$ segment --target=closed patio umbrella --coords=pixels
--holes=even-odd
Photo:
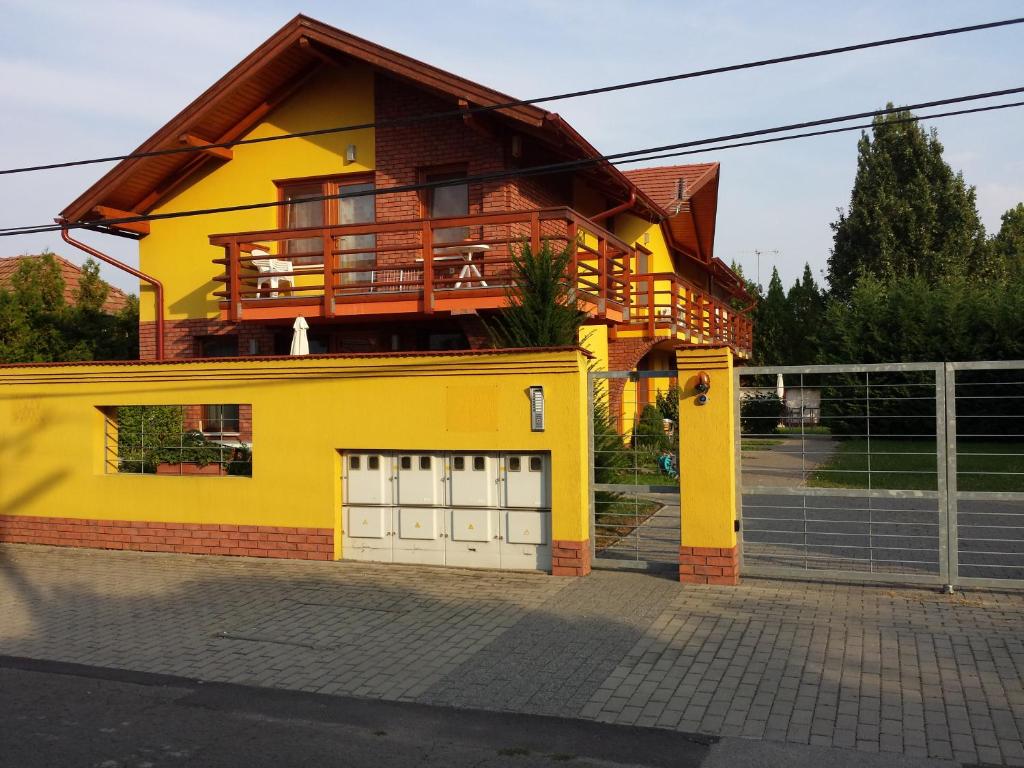
[[[307,331],[309,327],[308,323],[302,316],[298,316],[293,325],[293,335],[290,350],[290,355],[309,355],[309,347],[307,335]]]

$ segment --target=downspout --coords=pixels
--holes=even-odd
[[[605,211],[589,217],[592,221],[597,222],[602,221],[615,215],[631,208],[635,205],[637,199],[636,190],[633,188],[627,201]]]
[[[64,241],[95,258],[119,269],[151,285],[155,291],[156,317],[156,360],[164,360],[164,309],[163,286],[159,280],[113,258],[71,237],[68,230],[67,221],[57,220],[61,227],[61,236]]]

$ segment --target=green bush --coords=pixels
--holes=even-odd
[[[741,429],[743,434],[759,435],[773,433],[776,428],[785,415],[786,409],[784,401],[775,393],[760,393],[741,399]]]
[[[672,442],[670,437],[665,432],[662,411],[654,405],[646,405],[641,413],[639,421],[634,429],[633,436],[633,447],[637,450],[656,454],[671,449]]]

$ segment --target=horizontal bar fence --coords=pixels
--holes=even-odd
[[[737,458],[741,473],[739,498],[744,573],[750,575],[873,582],[1012,588],[1024,587],[1024,368],[1023,361],[748,367],[735,370],[738,422]]]

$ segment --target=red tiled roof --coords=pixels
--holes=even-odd
[[[718,167],[718,163],[664,166],[626,170],[624,173],[627,178],[644,192],[656,203],[670,212],[674,212],[674,204],[684,202],[710,179]],[[684,195],[681,201],[678,195],[678,183],[681,178],[684,182]]]
[[[64,282],[64,293],[65,301],[70,305],[75,303],[79,282],[82,276],[81,268],[61,256],[53,254]],[[16,271],[24,259],[39,259],[41,255],[23,255],[12,257],[0,257],[0,289],[11,287]],[[110,285],[104,308],[106,312],[115,313],[124,308],[128,301],[127,295],[122,291]]]

